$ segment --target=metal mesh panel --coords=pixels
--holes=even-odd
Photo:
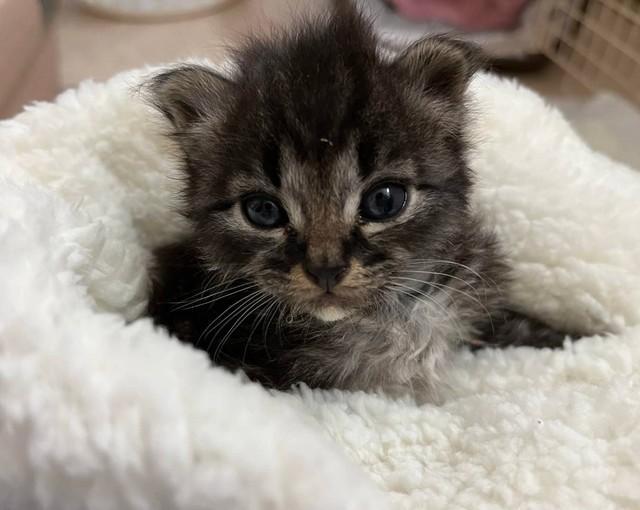
[[[605,89],[614,90],[640,105],[640,0],[539,0],[535,36],[541,51],[545,54],[567,73],[591,90]]]

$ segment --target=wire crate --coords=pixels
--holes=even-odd
[[[589,89],[595,91],[604,89],[615,91],[640,106],[640,0],[539,0],[534,36],[541,51],[569,75]]]

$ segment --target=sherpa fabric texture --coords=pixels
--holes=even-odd
[[[209,364],[204,354],[180,343],[139,317],[147,295],[146,267],[152,247],[172,239],[184,224],[173,211],[179,180],[164,132],[167,126],[134,92],[144,72],[123,74],[104,84],[86,83],[61,95],[54,104],[40,104],[0,126],[0,506],[1,510],[251,509],[605,509],[640,508],[640,174],[588,149],[558,113],[529,91],[490,75],[478,75],[469,89],[475,117],[470,128],[476,145],[471,164],[479,179],[474,205],[489,219],[510,251],[517,277],[513,292],[520,307],[559,326],[611,334],[586,338],[557,351],[524,348],[456,354],[444,375],[444,399],[438,404],[418,406],[409,399],[393,401],[381,395],[309,390],[274,394]]]

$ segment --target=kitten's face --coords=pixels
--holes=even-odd
[[[467,221],[468,172],[465,166],[461,130],[464,112],[461,95],[470,73],[464,47],[440,39],[415,46],[392,63],[379,59],[373,40],[360,20],[351,20],[359,31],[332,25],[308,28],[307,37],[251,45],[239,54],[235,76],[229,81],[201,67],[184,67],[157,77],[153,85],[158,105],[176,126],[189,173],[188,212],[194,222],[196,240],[205,263],[234,277],[247,278],[294,309],[329,322],[365,312],[410,290],[430,261],[445,259]],[[435,70],[429,70],[423,61],[427,56]]]
[[[199,219],[201,251],[210,265],[254,280],[259,286],[300,310],[324,320],[336,320],[376,304],[385,297],[393,277],[402,276],[404,271],[423,267],[422,260],[446,258],[446,239],[464,219],[464,192],[456,184],[426,178],[416,154],[404,154],[395,160],[380,154],[380,165],[363,172],[361,152],[368,150],[353,142],[320,161],[306,160],[284,141],[278,145],[279,159],[277,179],[264,172],[264,162],[247,160],[247,165],[255,170],[230,175],[224,180],[214,184],[228,200],[223,210],[215,210]],[[233,157],[251,153],[251,148],[247,147]],[[319,142],[327,144],[326,153],[334,151],[329,142]],[[389,132],[387,143],[391,145],[394,134]],[[382,153],[389,149],[380,147]]]

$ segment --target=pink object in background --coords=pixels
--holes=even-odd
[[[528,0],[388,0],[400,15],[415,21],[438,21],[459,29],[475,31],[511,28],[518,24],[519,17]]]

